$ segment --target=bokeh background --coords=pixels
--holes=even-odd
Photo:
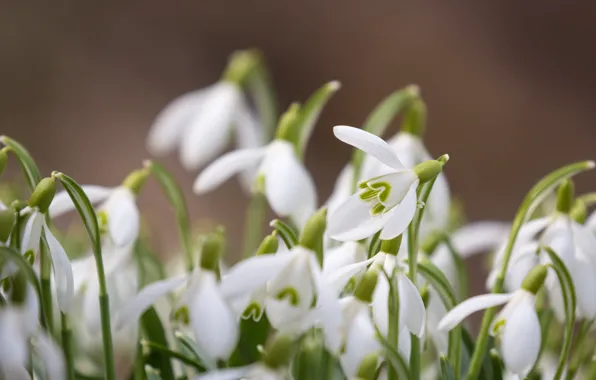
[[[334,139],[330,130],[336,123],[360,126],[371,109],[391,91],[412,83],[419,84],[429,109],[427,144],[433,154],[449,153],[448,177],[454,194],[463,200],[470,219],[510,219],[525,192],[543,174],[570,161],[596,157],[596,109],[594,105],[596,89],[596,2],[500,1],[485,2],[445,1],[166,1],[86,2],[3,1],[0,5],[0,123],[3,132],[26,144],[46,174],[54,168],[69,174],[82,183],[116,185],[147,156],[144,137],[157,113],[176,95],[216,82],[232,50],[256,46],[264,52],[278,90],[281,109],[294,100],[303,100],[326,80],[339,79],[344,86],[323,113],[309,148],[307,164],[318,184],[321,201],[329,195],[333,180],[350,155],[348,148]],[[220,191],[198,199],[189,190],[196,174],[183,171],[174,155],[163,160],[186,188],[192,217],[224,222],[233,239],[232,249],[239,247],[245,198],[234,180]],[[155,183],[141,196],[141,205],[150,219],[155,242],[166,252],[177,250],[174,223]],[[578,178],[578,188],[585,190],[596,183],[594,174]]]

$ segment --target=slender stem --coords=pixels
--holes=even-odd
[[[109,297],[106,290],[105,278],[101,286],[102,280],[100,280],[100,293],[99,297],[101,321],[102,338],[104,349],[105,370],[106,380],[115,380],[115,371],[113,350],[109,306]],[[103,275],[103,266],[101,272]]]
[[[178,352],[171,350],[168,348],[158,344],[144,340],[142,340],[141,345],[151,349],[152,350],[159,352],[169,357],[173,358],[193,367],[200,371],[204,371],[205,367],[201,363],[194,359],[186,356]]]
[[[68,316],[61,312],[61,322],[62,348],[64,353],[66,364],[66,371],[68,380],[75,380],[74,359],[72,349],[72,330],[70,325]]]
[[[266,211],[266,205],[267,205],[265,196],[261,193],[257,193],[253,195],[247,208],[245,222],[244,251],[244,257],[250,257],[254,255],[262,239],[262,232]]]
[[[388,341],[391,347],[394,347],[399,354],[399,325],[400,301],[395,272],[386,280],[391,282],[390,291],[390,296],[388,300],[388,306],[391,317],[389,320],[388,329]],[[398,380],[398,375],[395,368],[392,366],[387,366],[387,380]]]
[[[573,354],[570,359],[566,376],[566,379],[569,380],[573,379],[581,366],[590,356],[589,355],[593,346],[592,342],[585,340],[590,337],[589,330],[594,321],[595,320],[583,320],[580,326],[579,330],[574,347]]]
[[[50,332],[54,331],[52,294],[51,285],[51,259],[47,247],[42,239],[40,246],[40,269],[41,299],[46,316],[46,320],[47,324],[46,329]]]

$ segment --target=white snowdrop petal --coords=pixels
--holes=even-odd
[[[382,163],[391,167],[397,170],[405,168],[394,151],[384,140],[377,136],[361,129],[347,126],[336,126],[333,131],[336,137],[341,141],[363,151],[371,156],[376,158]]]
[[[325,204],[328,208],[328,215],[334,212],[338,206],[342,204],[353,193],[352,188],[353,184],[354,170],[352,165],[348,163],[341,171],[337,178],[332,192]]]
[[[108,217],[108,229],[116,247],[125,247],[135,242],[139,234],[140,217],[134,194],[128,188],[120,187],[113,192],[103,207]]]
[[[0,378],[4,379],[17,380],[31,380],[31,377],[27,370],[24,366],[19,365],[15,363],[2,363],[2,368],[0,368]]]
[[[62,312],[66,313],[70,311],[71,305],[74,295],[74,281],[72,269],[69,259],[60,243],[56,239],[47,226],[44,226],[44,235],[47,241],[51,258],[54,275],[58,304]]]
[[[172,101],[159,113],[150,129],[147,140],[147,145],[148,149],[151,154],[160,156],[168,153],[175,149],[182,139],[186,128],[193,114],[201,112],[201,106],[202,100],[208,91],[202,90],[187,93],[176,98]]]
[[[344,352],[340,357],[340,363],[345,374],[348,379],[355,379],[359,368],[363,360],[367,355],[377,353],[381,348],[376,338],[376,333],[371,321],[365,314],[360,313],[355,317],[346,337],[346,344]]]
[[[251,257],[241,261],[229,270],[229,271],[222,279],[220,285],[220,290],[223,296],[227,298],[233,298],[244,295],[250,294],[258,288],[265,285],[269,281],[279,274],[279,273],[292,259],[292,255],[281,255],[270,254]]]
[[[436,179],[428,199],[427,205],[427,209],[424,214],[423,222],[428,221],[432,222],[432,227],[443,230],[447,229],[449,223],[449,219],[451,203],[451,196],[449,186],[444,173],[440,173],[436,178]]]
[[[532,297],[525,297],[517,306],[505,323],[501,344],[501,350],[505,364],[508,369],[522,378],[525,378],[533,366],[538,356],[541,344],[541,331],[540,324],[535,309],[534,303]]]
[[[59,191],[54,197],[48,211],[51,218],[57,217],[67,212],[74,210],[75,206],[69,195],[66,191]],[[91,204],[96,204],[106,199],[114,189],[108,187],[93,185],[81,185],[82,189],[87,196]]]
[[[200,374],[194,379],[198,380],[238,380],[244,378],[248,373],[253,366],[244,366],[244,367],[220,369]]]
[[[472,297],[464,301],[449,311],[439,324],[439,330],[448,331],[452,329],[459,324],[470,315],[480,310],[504,304],[508,302],[513,297],[513,293],[507,294],[486,294]]]
[[[193,190],[196,194],[200,194],[208,192],[216,188],[234,175],[251,168],[256,168],[260,161],[265,155],[265,148],[254,148],[252,149],[243,149],[234,151],[222,156],[203,170],[194,183]]]
[[[28,341],[29,337],[24,330],[21,321],[22,316],[20,312],[10,307],[5,307],[0,310],[0,363],[5,364],[12,363],[16,366],[26,366],[28,359]]]
[[[323,269],[324,273],[331,273],[343,267],[363,261],[367,259],[367,253],[364,245],[357,242],[343,242],[340,246],[326,250],[325,253],[323,263]]]
[[[43,332],[39,332],[34,338],[32,342],[36,353],[43,363],[47,380],[62,380],[66,378],[66,369],[64,356],[62,351],[58,345],[47,335]]]
[[[404,320],[403,325],[405,325],[411,333],[419,337],[423,337],[426,325],[426,310],[423,301],[417,288],[405,274],[401,274],[398,278],[398,288],[400,300],[400,310],[401,308],[400,317]]]
[[[577,299],[577,306],[582,317],[588,320],[593,320],[596,316],[596,268],[592,266],[590,262],[583,257],[577,261],[577,265],[571,270]]]
[[[330,286],[339,294],[347,285],[351,278],[366,270],[367,266],[372,263],[375,259],[373,256],[372,258],[351,264],[345,265],[333,270],[326,270],[324,271],[326,279]]]
[[[218,291],[214,272],[203,271],[198,274],[200,277],[193,294],[192,300],[189,304],[189,313],[191,326],[195,334],[195,338],[197,343],[211,358],[216,359],[227,360],[235,348],[238,340],[238,322],[234,313]]]
[[[574,240],[578,249],[585,254],[585,258],[589,260],[589,264],[596,268],[596,255],[592,253],[596,246],[596,235],[584,225],[579,224],[571,220],[571,226],[573,234]]]
[[[451,237],[451,241],[455,249],[462,257],[467,258],[474,254],[488,251],[493,249],[501,243],[508,235],[510,227],[509,223],[489,221],[481,221],[479,222],[474,222],[464,226],[453,233]],[[442,249],[447,249],[444,245]]]
[[[372,302],[372,315],[375,324],[383,335],[387,335],[388,331],[389,320],[388,299],[390,290],[388,282],[384,275],[379,275],[377,284],[373,293]]]
[[[256,148],[261,146],[265,143],[261,124],[257,117],[247,105],[244,99],[242,99],[238,106],[236,114],[236,136],[237,146],[242,149],[251,148]]]
[[[185,275],[155,282],[143,288],[130,302],[117,312],[114,324],[116,330],[120,329],[131,323],[136,322],[146,309],[156,302],[158,298],[180,287],[187,281],[188,277]]]
[[[21,241],[21,250],[23,253],[32,250],[35,254],[38,251],[43,227],[44,219],[44,215],[38,211],[34,210],[29,217],[26,223]]]
[[[403,357],[407,364],[410,360],[411,350],[411,335],[407,328],[405,327],[400,330],[399,334],[398,349],[399,352]]]
[[[383,228],[391,216],[391,212],[375,216],[371,215],[368,204],[364,202],[360,199],[359,194],[354,194],[338,207],[335,212],[328,217],[328,231],[331,238],[340,241],[357,241],[369,237]]]
[[[416,187],[412,186],[403,200],[402,202],[387,213],[391,215],[384,226],[381,232],[380,238],[384,240],[390,240],[398,236],[404,232],[411,222],[416,211],[417,206]]]
[[[271,145],[264,163],[265,187],[265,192],[272,209],[280,216],[289,216],[297,214],[302,216],[298,222],[305,222],[304,214],[307,218],[314,212],[317,201],[316,191],[313,180],[308,172],[301,162],[297,158],[292,145],[286,142],[276,141]]]
[[[196,170],[223,151],[227,143],[232,127],[234,115],[242,94],[236,85],[225,82],[221,82],[210,88],[209,93],[204,97],[201,112],[194,115],[190,120],[180,147],[180,159],[184,167],[188,170]]]
[[[319,269],[316,259],[313,254],[310,264],[317,293],[316,313],[320,319],[324,332],[326,344],[330,351],[335,354],[339,353],[341,344],[341,333],[340,329],[342,320],[342,313],[340,304],[338,298],[339,294],[335,292],[328,280],[324,277]]]

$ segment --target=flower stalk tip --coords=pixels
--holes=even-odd
[[[363,358],[358,369],[357,375],[357,379],[368,380],[372,380],[376,378],[375,375],[377,370],[378,362],[378,355],[373,353],[368,355]]]
[[[587,218],[587,208],[585,202],[578,200],[574,203],[574,204],[569,213],[570,218],[580,224],[584,224],[586,222]]]
[[[0,241],[6,242],[10,236],[13,230],[15,221],[15,209],[11,208],[0,211]]]
[[[415,166],[413,169],[420,181],[420,183],[424,183],[429,181],[436,177],[442,171],[443,163],[437,160],[427,160]]]
[[[227,67],[223,75],[223,80],[235,84],[239,86],[243,84],[260,62],[262,59],[260,52],[255,49],[248,49],[234,52],[231,56]]]
[[[286,334],[279,334],[271,340],[263,351],[262,360],[265,365],[270,368],[275,369],[287,366],[290,362],[292,355],[294,343],[294,339],[290,336]]]
[[[278,139],[285,140],[295,145],[299,144],[299,132],[297,129],[297,124],[300,118],[301,105],[297,102],[293,102],[289,107],[282,115],[279,120],[278,127],[277,126],[276,136]]]
[[[569,213],[573,205],[575,194],[574,184],[572,180],[565,180],[559,187],[557,191],[557,198],[556,209],[560,212],[565,214]]]
[[[378,280],[378,269],[372,268],[365,272],[360,281],[356,287],[354,294],[355,298],[369,305],[372,301],[373,294],[377,284]]]
[[[149,167],[144,167],[143,169],[139,169],[132,172],[126,177],[122,184],[125,187],[132,191],[136,195],[138,195],[142,187],[146,181],[150,173]]]
[[[273,233],[265,237],[258,248],[256,254],[257,256],[262,255],[270,254],[274,254],[278,251],[279,243],[277,237],[277,235],[274,231]]]
[[[322,247],[323,238],[327,225],[327,208],[323,207],[310,217],[305,226],[299,238],[299,245],[300,245],[313,251],[321,254],[319,258],[320,262],[322,262],[322,252],[320,252]]]
[[[380,250],[385,253],[387,254],[394,255],[394,256],[398,254],[402,241],[402,237],[404,236],[400,234],[400,235],[393,239],[387,240],[382,240]]]
[[[540,290],[544,283],[548,273],[548,269],[546,265],[538,265],[531,269],[526,276],[523,281],[521,287],[525,290],[535,295]]]
[[[203,269],[216,272],[219,267],[219,261],[223,248],[224,243],[223,232],[223,228],[219,228],[215,231],[204,236],[201,242],[200,261],[200,267]]]
[[[29,206],[38,208],[40,212],[45,213],[48,209],[56,193],[56,186],[54,176],[44,178],[38,183],[31,196],[29,200]]]

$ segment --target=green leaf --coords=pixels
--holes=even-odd
[[[370,242],[369,247],[368,254],[368,258],[370,258],[377,254],[380,251],[381,247],[381,241],[380,237],[381,231],[379,231],[373,235]]]
[[[272,137],[276,126],[278,116],[277,101],[276,94],[271,76],[267,68],[262,59],[260,59],[248,78],[248,87],[257,108],[260,120],[263,126],[265,141],[269,141]]]
[[[162,355],[168,358],[177,360],[196,369],[197,371],[202,372],[206,370],[202,363],[193,358],[172,350],[159,344],[150,341],[142,340],[141,345],[150,351],[152,356],[153,353],[157,353]]]
[[[140,322],[141,327],[144,338],[148,341],[168,349],[168,344],[165,330],[157,313],[153,307],[150,307],[142,316]],[[145,360],[146,365],[148,365],[158,370],[164,380],[174,380],[174,374],[169,356],[165,355],[162,352],[152,351]]]
[[[325,84],[311,95],[300,110],[300,117],[295,128],[300,132],[299,147],[299,153],[303,156],[306,149],[306,146],[316,123],[324,107],[333,94],[340,88],[340,83],[336,81],[332,81]]]
[[[565,331],[564,340],[557,369],[555,374],[554,379],[559,379],[562,375],[566,365],[569,354],[574,333],[574,329],[576,318],[576,294],[573,282],[570,274],[566,266],[557,254],[549,247],[543,247],[551,260],[553,269],[554,269],[561,286],[565,310]]]
[[[269,335],[270,328],[270,324],[265,314],[264,313],[259,321],[254,321],[252,318],[240,320],[240,336],[237,347],[229,361],[229,366],[236,367],[247,365],[258,361],[261,355],[259,350],[259,346],[264,346]]]
[[[154,176],[160,184],[170,204],[174,209],[180,236],[185,253],[187,268],[190,272],[194,267],[191,239],[190,226],[188,215],[187,207],[183,193],[180,187],[171,174],[161,165],[152,161],[146,161],[145,166],[149,168]]]
[[[288,249],[292,248],[298,244],[298,236],[295,230],[287,224],[281,220],[276,219],[270,222],[270,227],[274,228],[285,244]]]
[[[39,169],[35,162],[29,153],[21,144],[14,140],[6,136],[1,136],[0,141],[12,151],[17,157],[21,166],[28,183],[29,187],[33,190],[41,179],[41,177]]]
[[[0,256],[13,262],[25,275],[27,279],[31,284],[37,294],[38,300],[40,307],[40,319],[42,326],[49,329],[45,307],[41,301],[42,297],[41,285],[35,272],[23,256],[13,248],[0,246]]]
[[[397,375],[397,379],[410,379],[409,368],[405,361],[394,346],[384,337],[377,331],[377,336],[380,342],[384,349],[384,354],[388,365]]]
[[[443,380],[455,380],[455,377],[453,368],[450,363],[445,357],[441,356],[440,359],[441,376],[440,379]]]

